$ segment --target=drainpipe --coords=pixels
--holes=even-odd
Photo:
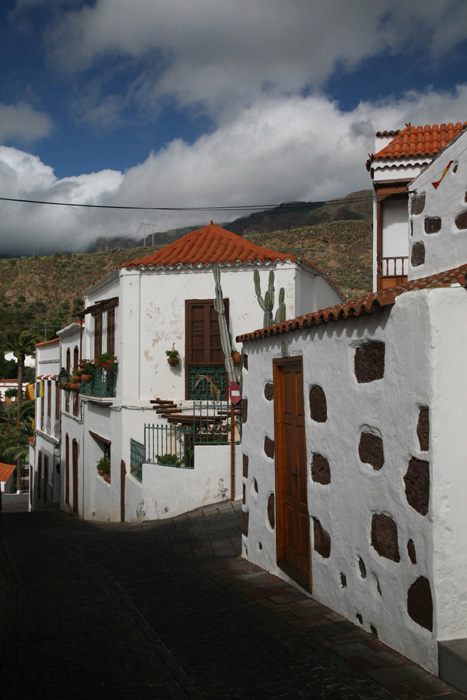
[[[231,448],[231,501],[235,501],[235,431],[234,410],[234,406],[231,401],[231,415],[230,413],[231,427],[230,436]]]

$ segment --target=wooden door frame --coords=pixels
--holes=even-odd
[[[72,441],[72,509],[72,513],[78,517],[79,506],[78,502],[79,498],[78,488],[79,482],[79,447],[78,442],[75,437]]]
[[[309,538],[309,578],[305,577],[285,560],[285,481],[286,465],[282,458],[281,431],[279,424],[281,415],[282,395],[281,372],[284,367],[295,365],[300,368],[303,378],[303,355],[273,359],[274,410],[275,463],[275,481],[276,495],[275,499],[276,515],[276,561],[279,568],[303,588],[311,592],[312,586],[311,530],[307,497],[308,520],[310,529]],[[304,399],[303,383],[302,390]]]

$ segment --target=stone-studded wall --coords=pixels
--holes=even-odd
[[[244,553],[250,560],[286,579],[277,566],[275,530],[277,515],[275,497],[273,358],[281,356],[281,341],[288,339],[290,356],[303,355],[308,470],[308,503],[310,522],[313,596],[367,630],[375,629],[382,640],[433,671],[437,671],[437,637],[447,617],[443,639],[454,633],[455,609],[444,615],[454,605],[450,599],[467,575],[467,561],[460,564],[453,543],[447,543],[455,518],[445,501],[445,489],[466,491],[467,483],[456,483],[458,470],[446,463],[449,446],[433,433],[433,424],[439,428],[445,421],[453,431],[461,418],[450,419],[443,385],[438,384],[431,364],[437,351],[440,358],[454,347],[448,337],[437,334],[435,328],[448,296],[454,314],[467,302],[466,292],[460,288],[406,294],[390,309],[368,317],[331,324],[307,331],[245,343],[244,350],[248,357],[248,368],[244,373],[244,394],[248,400],[248,415],[243,432],[245,511]],[[458,347],[445,370],[455,375],[463,363]],[[433,505],[435,495],[440,508],[445,511],[441,520]],[[466,393],[459,377],[458,393],[461,401]],[[442,591],[444,607],[437,606],[437,590]],[[432,300],[440,301],[435,315],[431,313]],[[443,542],[441,551],[435,551],[435,538]],[[436,470],[433,462],[435,453],[439,462]]]
[[[459,138],[414,180],[410,188],[409,209],[409,280],[426,276],[456,267],[467,262],[467,152],[467,132]],[[443,177],[444,169],[449,166]]]

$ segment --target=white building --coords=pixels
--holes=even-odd
[[[53,340],[40,343],[36,346],[36,380],[40,382],[42,387],[41,396],[36,398],[35,417],[35,440],[29,453],[33,450],[33,459],[30,459],[30,502],[33,509],[47,507],[60,501],[60,424],[61,396],[56,378],[60,369],[60,342],[58,338]]]
[[[467,411],[466,317],[467,232],[467,133],[463,132],[412,182],[410,198],[410,231],[405,249],[410,258],[408,283],[242,335],[236,340],[243,342],[245,423],[243,428],[244,556],[265,569],[303,587],[324,603],[434,673],[438,672],[439,643],[467,637],[467,553],[465,549],[467,480],[465,426]]]
[[[256,298],[253,271],[259,270],[263,297],[268,287],[269,273],[274,271],[276,295],[283,286],[287,316],[341,301],[338,291],[318,269],[294,257],[256,245],[211,223],[146,257],[123,265],[102,278],[86,290],[83,324],[73,324],[60,332],[60,365],[70,372],[84,359],[92,359],[107,351],[118,358],[112,370],[98,369],[89,384],[80,383],[78,391],[64,391],[61,433],[61,507],[83,518],[128,521],[171,517],[202,505],[241,495],[241,449],[233,460],[227,438],[208,445],[209,429],[228,430],[224,404],[213,417],[212,401],[228,400],[229,385],[214,302],[215,288],[213,265],[220,264],[225,313],[232,337],[254,326],[263,325],[263,312]],[[169,365],[166,350],[178,349],[180,360],[176,366]],[[97,465],[104,458],[110,459],[110,475],[99,474]],[[195,429],[197,411],[203,413]],[[231,494],[232,475],[236,483]]]
[[[376,136],[375,153],[369,156],[367,166],[372,178],[375,196],[373,218],[373,290],[377,291],[398,285],[407,281],[408,269],[408,192],[410,184],[435,157],[441,151],[458,135],[467,123],[414,126],[408,123],[403,130],[378,132]]]

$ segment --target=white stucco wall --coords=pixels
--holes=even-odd
[[[407,200],[388,199],[384,202],[383,209],[383,240],[382,253],[383,257],[396,257],[408,255],[408,219]],[[396,273],[401,274],[401,270],[397,269]],[[405,271],[407,275],[407,268]]]
[[[151,464],[144,464],[142,484],[129,474],[126,478],[126,520],[131,522],[144,519],[155,520],[170,518],[210,504],[230,499],[230,461],[231,457],[230,446],[215,446],[195,445],[194,468],[190,469]],[[235,499],[240,498],[242,493],[242,447],[237,445],[235,453]]]
[[[467,261],[467,228],[459,229],[454,221],[463,212],[467,211],[467,205],[465,201],[467,177],[467,132],[458,138],[415,179],[410,188],[410,197],[409,210],[413,234],[410,238],[410,248],[412,256],[413,247],[423,245],[425,250],[425,260],[423,264],[415,266],[409,261],[409,280],[427,276],[459,266]],[[438,217],[442,220],[440,230],[436,233],[425,233],[425,221],[431,217]],[[425,196],[424,210],[419,214],[412,214],[412,204],[415,196]],[[440,179],[444,169],[451,160],[454,161],[436,190],[431,183]]]
[[[460,467],[466,460],[464,429],[467,373],[462,359],[466,338],[455,319],[465,316],[467,297],[462,288],[410,293],[400,296],[390,311],[287,335],[290,345],[290,356],[303,355],[306,416],[306,443],[309,466],[314,452],[324,455],[330,465],[331,483],[325,486],[313,481],[308,471],[308,503],[310,518],[313,597],[356,623],[360,614],[364,629],[376,628],[379,638],[433,672],[437,672],[437,639],[466,635],[464,583],[467,575],[467,556],[459,554],[466,529],[465,501],[467,482]],[[264,398],[265,383],[272,382],[272,359],[280,357],[282,335],[276,338],[244,343],[249,365],[244,374],[244,394],[248,399],[248,418],[243,431],[243,450],[248,459],[248,479],[244,479],[249,520],[248,536],[244,538],[244,553],[251,561],[286,579],[276,562],[275,529],[270,526],[267,514],[268,497],[275,492],[274,462],[264,453],[264,435],[274,439],[274,402]],[[430,501],[427,515],[422,515],[409,504],[405,492],[404,478],[411,458],[430,462]],[[385,371],[383,379],[358,384],[353,369],[356,348],[370,339],[385,342]],[[434,622],[432,632],[416,623],[407,612],[408,589],[420,576],[429,580],[434,609]],[[396,522],[400,562],[380,556],[371,543],[372,514],[385,514]],[[385,462],[379,471],[360,460],[358,449],[362,430],[377,432],[383,439]],[[328,418],[324,424],[310,419],[308,395],[311,385],[319,384],[326,394]],[[317,518],[331,539],[331,555],[326,559],[314,550],[312,517]],[[428,406],[430,417],[430,450],[422,451],[416,432],[420,408]],[[416,564],[409,559],[407,541],[414,540]],[[366,577],[361,576],[359,559],[365,563]],[[342,585],[341,573],[346,577],[346,587]]]

